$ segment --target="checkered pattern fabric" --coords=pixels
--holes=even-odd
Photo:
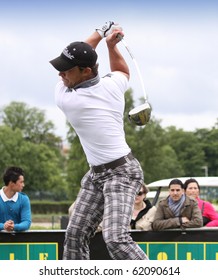
[[[120,260],[147,259],[146,255],[140,247],[134,242],[129,234],[129,228],[135,196],[139,190],[143,181],[143,173],[140,165],[137,159],[127,160],[127,163],[114,169],[110,169],[100,173],[94,173],[92,169],[83,177],[81,184],[81,188],[79,193],[66,231],[63,259],[66,260],[89,259],[89,244],[90,238],[94,236],[96,230],[100,222],[103,220],[102,228],[103,228],[102,234],[110,255],[112,259]]]

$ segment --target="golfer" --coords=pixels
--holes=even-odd
[[[123,125],[123,117],[125,102],[124,95],[128,88],[129,70],[127,65],[117,46],[120,40],[117,35],[124,35],[120,26],[107,21],[102,28],[98,28],[85,42],[76,41],[68,45],[58,57],[50,61],[54,68],[59,71],[61,79],[56,86],[55,97],[57,105],[63,112],[69,122],[75,130],[79,138],[89,164],[90,168],[81,181],[81,188],[78,194],[65,236],[63,260],[84,260],[89,259],[89,242],[101,221],[103,222],[103,237],[110,255],[112,259],[121,260],[147,259],[146,253],[133,241],[128,232],[135,196],[140,189],[143,182],[143,173],[139,163],[132,154],[130,148],[126,142]],[[96,48],[98,44],[105,36],[109,57],[111,72],[99,79]]]

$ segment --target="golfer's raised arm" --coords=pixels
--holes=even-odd
[[[93,34],[92,32],[92,35],[88,37],[85,41],[86,43],[90,45],[91,45],[95,50],[98,44],[102,39],[102,38],[96,30]]]
[[[120,38],[116,35],[120,34],[123,35],[123,32],[118,31],[114,31],[112,34],[107,36],[106,40],[109,53],[110,66],[112,73],[113,71],[117,71],[121,72],[129,79],[130,74],[129,72],[129,68],[124,58],[120,52],[116,44],[120,42]]]
[[[118,24],[113,22],[114,21],[107,21],[109,22],[105,22],[105,23],[103,26],[96,28],[94,33],[87,38],[85,42],[92,46],[95,50],[100,41],[104,38],[105,38],[111,34],[116,30],[118,34],[118,32],[123,35],[122,31],[122,27]]]

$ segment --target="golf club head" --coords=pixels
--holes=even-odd
[[[136,125],[141,126],[145,125],[149,122],[151,114],[151,108],[148,102],[147,102],[143,104],[139,106],[138,106],[130,111],[128,116],[130,121]]]

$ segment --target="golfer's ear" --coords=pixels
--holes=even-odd
[[[87,67],[83,69],[84,72],[88,74],[90,74],[92,71],[93,70],[89,67]]]
[[[92,69],[90,67],[86,67],[84,68],[83,68],[82,72],[84,76],[88,76],[86,77],[90,76],[91,72],[92,74]]]

